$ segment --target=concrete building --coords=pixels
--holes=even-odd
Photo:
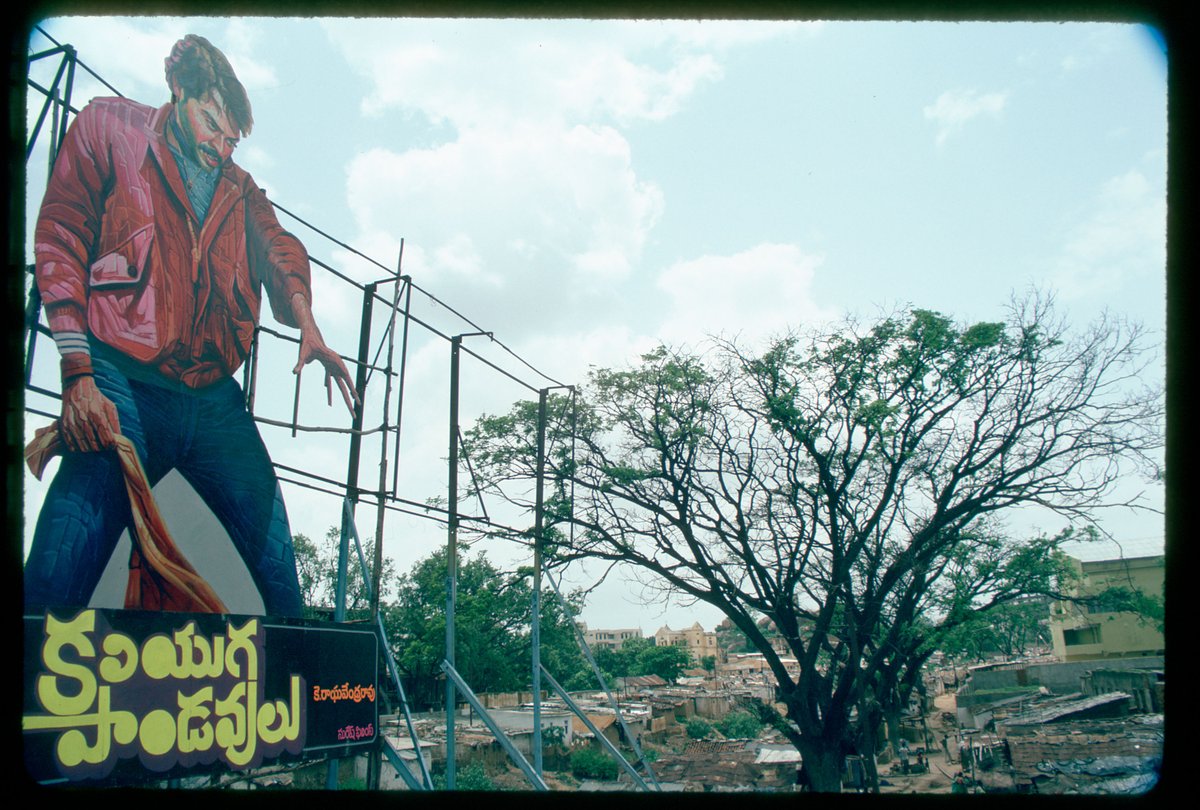
[[[690,627],[680,631],[671,630],[666,624],[654,634],[655,646],[676,646],[685,647],[691,653],[694,662],[700,663],[704,657],[713,656],[719,663],[723,657],[722,653],[717,643],[716,633],[712,631],[705,631],[697,621]]]
[[[1059,601],[1052,608],[1050,622],[1054,653],[1059,660],[1068,662],[1110,658],[1163,655],[1166,641],[1154,621],[1134,613],[1106,610],[1104,605],[1067,601]],[[1087,561],[1071,558],[1079,579],[1075,587],[1075,596],[1082,597],[1094,596],[1111,587],[1122,587],[1139,590],[1150,597],[1162,598],[1165,575],[1165,556],[1153,556]]]
[[[594,651],[602,648],[619,649],[626,640],[633,638],[643,638],[642,629],[638,628],[600,629],[590,629],[583,621],[578,624],[590,649]]]
[[[762,653],[735,653],[730,656],[727,662],[718,665],[718,672],[727,678],[744,679],[748,676],[760,676],[765,679],[773,681],[773,672]],[[797,660],[790,656],[781,656],[781,660],[785,668],[792,677],[799,677],[799,665]]]

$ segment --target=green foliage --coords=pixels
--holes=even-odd
[[[338,526],[330,526],[321,542],[315,542],[302,533],[293,535],[293,547],[303,603],[308,608],[333,608],[336,603],[336,589],[341,532]],[[370,605],[370,582],[363,577],[361,563],[352,537],[348,544],[346,602],[347,616],[353,618],[363,616]],[[382,603],[391,595],[394,567],[392,560],[384,556],[381,579]],[[374,539],[369,537],[363,544],[363,555],[368,566],[374,564]]]
[[[630,638],[625,640],[619,648],[615,649],[606,647],[598,649],[595,653],[594,657],[598,666],[608,679],[647,674],[639,671],[640,667],[637,662],[640,654],[653,646],[653,641],[645,638]]]
[[[669,682],[674,682],[691,663],[690,653],[684,648],[675,646],[651,646],[638,654],[634,667],[637,671],[632,674],[649,675],[657,675]]]
[[[715,672],[717,660],[716,656],[710,656],[701,656],[700,663],[701,666],[706,672],[711,673]]]
[[[1087,600],[1090,609],[1096,612],[1123,613],[1131,613],[1136,615],[1141,623],[1153,625],[1159,633],[1165,632],[1165,601],[1163,597],[1151,595],[1136,587],[1135,586],[1110,586]]]
[[[762,730],[763,725],[754,715],[743,709],[735,709],[716,722],[716,727],[726,738],[735,739],[755,739]]]
[[[719,633],[724,650],[744,646],[762,654],[779,681],[789,721],[781,727],[813,767],[814,788],[836,789],[836,775],[821,755],[832,744],[873,750],[871,726],[891,719],[906,706],[927,656],[955,632],[988,627],[996,645],[1023,646],[1039,631],[1022,598],[1055,592],[1065,580],[1056,551],[1064,537],[1013,538],[1000,520],[1022,506],[1036,506],[1084,523],[1129,471],[1153,472],[1163,444],[1161,391],[1136,387],[1156,349],[1139,327],[1104,319],[1072,336],[1046,299],[1035,294],[1012,303],[1007,322],[962,323],[930,309],[909,308],[867,324],[850,319],[826,330],[788,336],[754,352],[724,340],[702,353],[659,348],[631,368],[595,371],[577,400],[554,399],[547,436],[554,521],[575,526],[555,537],[555,560],[588,559],[636,567],[651,587],[715,606],[731,620]],[[530,409],[520,404],[504,423],[484,420],[469,435],[477,472],[492,486],[531,491]],[[633,674],[648,661],[619,651],[603,663],[614,674]],[[777,635],[801,661],[797,676],[785,675]],[[528,507],[528,495],[510,501]]]
[[[464,767],[457,769],[455,775],[455,791],[494,791],[498,789],[488,775],[484,766],[481,762],[475,761],[468,764]],[[433,775],[434,788],[438,790],[447,790],[447,778],[445,773]]]
[[[705,720],[700,718],[689,718],[685,724],[686,733],[689,738],[698,740],[703,739],[711,734],[713,730],[713,726]]]
[[[461,555],[457,569],[458,584],[455,614],[456,668],[477,692],[527,690],[531,685],[531,641],[529,630],[533,589],[525,571],[507,575],[495,567],[483,553],[471,559]],[[439,549],[397,579],[396,602],[384,610],[384,624],[411,702],[420,706],[437,705],[442,698],[440,663],[445,654],[447,566],[445,549]],[[554,593],[542,593],[541,658],[546,666],[568,689],[588,670],[576,644],[572,619],[564,614]]]
[[[590,747],[582,747],[572,752],[570,756],[570,767],[572,775],[580,779],[592,779],[604,781],[615,781],[618,775],[619,767],[616,761],[606,752]]]
[[[642,638],[632,638],[625,640],[619,649],[601,648],[594,656],[598,665],[608,678],[650,675],[657,675],[670,682],[679,677],[680,673],[691,664],[691,656],[685,648],[672,646],[656,646],[652,639]]]

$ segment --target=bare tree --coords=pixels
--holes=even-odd
[[[852,321],[820,334],[779,340],[758,356],[731,342],[719,342],[703,357],[659,348],[630,370],[596,370],[578,403],[560,397],[552,401],[548,471],[554,485],[552,554],[558,563],[584,558],[631,564],[648,575],[647,584],[717,606],[765,658],[778,684],[786,715],[777,724],[800,750],[815,790],[838,790],[843,756],[851,750],[870,755],[883,717],[905,703],[939,628],[951,627],[973,611],[1052,587],[1051,551],[1066,537],[1003,540],[999,518],[1018,506],[1040,506],[1077,521],[1089,521],[1128,473],[1154,474],[1162,440],[1161,392],[1140,382],[1151,352],[1140,329],[1108,318],[1072,337],[1044,299],[1033,297],[1013,304],[1009,322],[959,326],[936,312],[909,309],[865,327]],[[478,473],[513,502],[526,504],[534,470],[535,409],[524,402],[506,416],[483,418],[467,436]],[[799,664],[790,670],[755,620],[766,615]]]

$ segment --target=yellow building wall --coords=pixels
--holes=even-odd
[[[1085,606],[1067,602],[1058,602],[1051,618],[1051,629],[1055,656],[1064,661],[1076,661],[1102,658],[1157,654],[1165,650],[1165,640],[1152,621],[1131,613],[1089,612]],[[1165,560],[1162,556],[1081,563],[1073,560],[1080,581],[1075,591],[1080,595],[1096,594],[1111,586],[1122,586],[1136,588],[1151,596],[1162,596],[1165,575]],[[1087,642],[1086,636],[1098,634],[1098,640]],[[1078,643],[1067,644],[1073,636]]]

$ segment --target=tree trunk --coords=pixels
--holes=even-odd
[[[843,759],[836,747],[827,747],[819,742],[812,744],[801,741],[796,744],[801,756],[803,765],[813,792],[824,793],[840,793],[842,788],[841,780]]]
[[[898,747],[901,736],[901,722],[902,712],[898,706],[889,705],[883,708],[883,712],[887,739],[894,751]]]
[[[878,774],[876,762],[877,745],[879,733],[883,720],[883,714],[877,702],[871,701],[860,706],[858,727],[855,729],[856,749],[861,757],[867,781],[867,789],[874,794],[879,792]]]

